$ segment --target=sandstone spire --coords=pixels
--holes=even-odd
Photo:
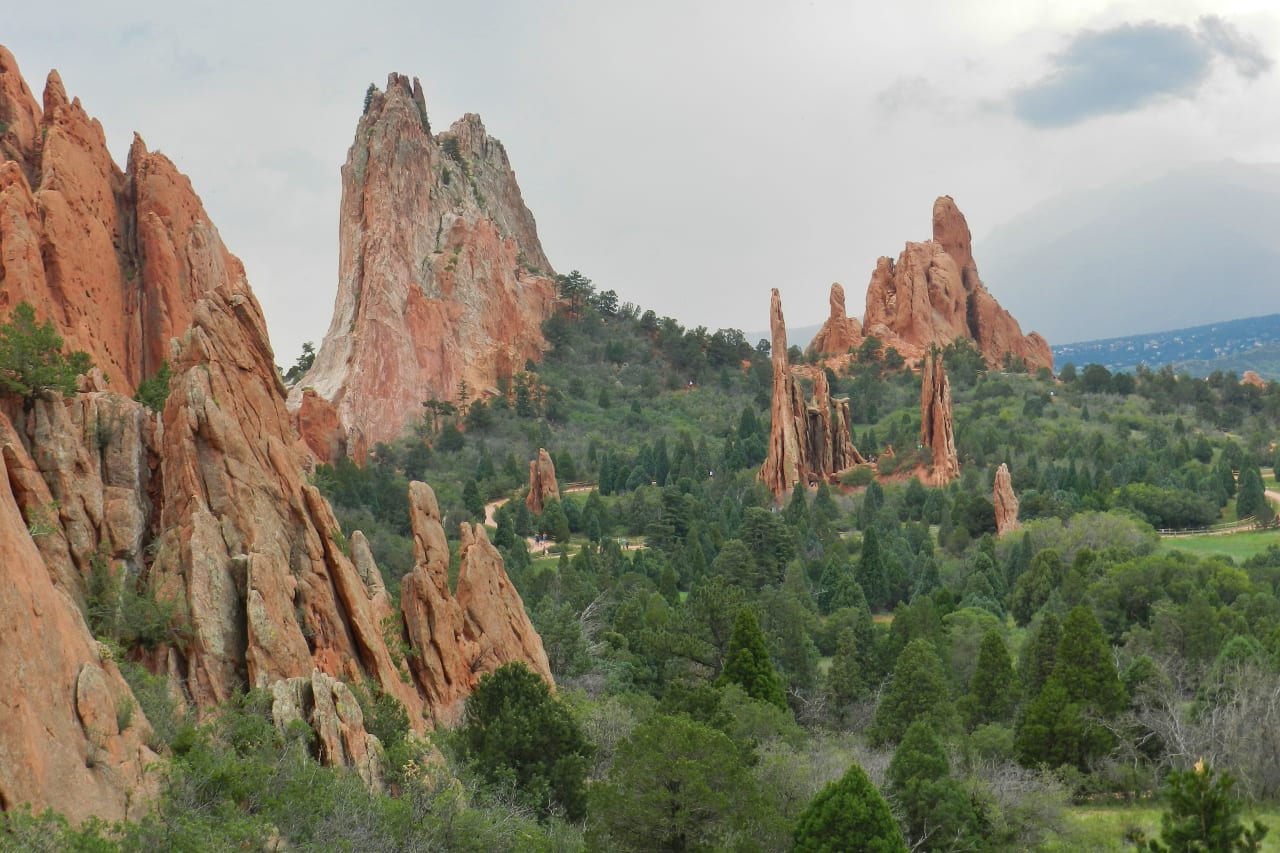
[[[773,288],[771,300],[771,320],[773,379],[771,426],[768,455],[758,476],[777,497],[799,484],[806,486],[820,479],[834,482],[838,473],[865,461],[851,441],[848,398],[832,400],[825,370],[807,366],[792,367],[788,361],[785,324],[778,290]],[[799,377],[813,381],[813,400],[807,403]]]
[[[993,503],[995,511],[997,530],[997,535],[1003,537],[1006,533],[1020,529],[1020,523],[1018,519],[1018,510],[1019,504],[1012,486],[1010,473],[1006,463],[1002,463],[997,470],[995,477],[993,489]]]
[[[920,444],[932,450],[932,462],[930,478],[934,485],[941,486],[959,477],[959,464],[954,438],[952,403],[950,389],[940,352],[935,349],[925,354],[923,362],[921,409],[922,418]]]
[[[541,515],[546,501],[551,498],[559,499],[560,495],[554,465],[549,453],[544,448],[539,448],[537,457],[530,462],[528,494],[526,498],[526,503],[530,511],[535,515]]]
[[[384,92],[374,92],[362,117],[342,172],[339,278],[333,318],[313,366],[291,396],[290,407],[300,406],[302,386],[309,386],[337,407],[339,419],[349,433],[358,426],[367,445],[395,439],[420,412],[423,400],[457,400],[461,383],[480,397],[495,393],[499,378],[511,376],[543,351],[542,323],[552,312],[556,296],[551,267],[538,240],[536,225],[524,202],[503,146],[487,134],[478,116],[468,114],[442,133],[432,135],[420,84],[393,73]]]
[[[810,354],[842,355],[859,346],[863,340],[861,325],[857,318],[846,316],[845,293],[840,283],[832,283],[829,300],[830,308],[830,315],[813,339],[808,348]]]
[[[933,239],[922,243],[908,242],[896,262],[885,256],[878,261],[867,290],[862,334],[876,336],[911,360],[923,358],[929,346],[946,346],[958,338],[972,341],[992,368],[1001,368],[1007,358],[1021,358],[1030,370],[1052,366],[1052,356],[1047,342],[1035,332],[1024,336],[1016,320],[991,296],[980,279],[972,252],[971,237],[967,222],[949,195],[937,199],[933,207]]]

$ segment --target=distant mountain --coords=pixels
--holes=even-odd
[[[1229,370],[1239,374],[1252,369],[1264,378],[1280,380],[1280,313],[1173,330],[1060,345],[1052,348],[1055,362],[1059,366],[1069,362],[1081,367],[1090,363],[1102,364],[1110,370],[1131,372],[1139,363],[1155,369],[1168,364],[1193,376],[1205,376],[1216,370]]]
[[[1280,166],[1223,162],[1194,166],[1150,180],[1095,188],[1049,201],[974,241],[981,246],[983,279],[1025,326],[1040,331],[1050,342],[1075,341],[1185,327],[1280,310],[1277,272],[1280,268],[1280,246],[1273,229],[1280,217]]]

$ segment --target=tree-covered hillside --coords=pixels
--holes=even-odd
[[[251,693],[210,724],[178,724],[161,746],[171,766],[158,817],[127,827],[86,829],[118,844],[200,849],[285,842],[289,849],[793,850],[798,849],[972,850],[1091,849],[1073,817],[1076,804],[1099,798],[1146,798],[1200,759],[1236,778],[1234,794],[1263,805],[1280,799],[1280,546],[1241,559],[1185,553],[1157,530],[1270,522],[1280,389],[1242,385],[1230,374],[1197,381],[1168,370],[1113,374],[1101,365],[1063,366],[1059,376],[990,372],[969,345],[946,348],[962,477],[944,488],[928,488],[910,474],[920,459],[920,378],[871,340],[830,382],[834,395],[850,397],[856,446],[875,463],[776,503],[756,477],[769,437],[769,348],[732,330],[691,329],[619,300],[576,273],[560,279],[564,307],[545,324],[549,351],[485,400],[464,392],[461,405],[425,400],[421,423],[364,463],[318,467],[314,479],[334,504],[345,533],[366,532],[392,595],[414,559],[405,494],[410,478],[435,486],[450,534],[500,500],[491,535],[543,641],[558,685],[553,698],[522,673],[498,670],[472,702],[460,728],[417,743],[392,699],[362,695],[386,747],[387,789],[375,793],[312,761],[308,743],[273,734],[260,699]],[[523,502],[529,463],[542,446],[554,457],[562,494],[534,517]],[[1021,504],[1021,529],[997,539],[991,488],[999,464],[1008,463]],[[11,837],[78,837],[47,820],[9,818]]]

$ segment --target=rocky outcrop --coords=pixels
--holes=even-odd
[[[993,489],[993,498],[998,536],[1002,537],[1007,533],[1020,529],[1020,523],[1018,517],[1019,503],[1013,490],[1010,473],[1006,464],[1002,463],[996,471]]]
[[[458,601],[447,594],[448,549],[440,530],[428,562],[450,606],[431,600],[412,613],[395,611],[363,535],[345,541],[330,505],[305,478],[313,454],[299,441],[294,424],[313,424],[316,436],[326,436],[322,400],[312,414],[290,415],[262,315],[238,260],[225,249],[185,178],[135,140],[127,173],[113,169],[100,132],[51,74],[43,112],[14,81],[11,56],[0,52],[0,119],[11,123],[1,139],[8,159],[0,168],[0,300],[28,299],[68,340],[109,368],[112,389],[128,390],[164,359],[173,367],[168,397],[160,415],[114,392],[83,393],[66,400],[49,395],[28,407],[0,397],[0,635],[0,678],[8,686],[0,713],[0,809],[28,801],[81,818],[93,813],[113,819],[148,798],[148,726],[125,682],[92,637],[82,614],[91,573],[106,571],[173,608],[174,619],[144,659],[154,673],[168,675],[197,717],[247,686],[267,689],[318,731],[319,758],[360,768],[373,765],[374,749],[341,681],[371,681],[403,704],[415,729],[455,717],[477,674],[509,660],[524,660],[550,680],[545,654],[497,557],[481,531],[465,530]],[[457,660],[444,690],[414,675],[410,660]],[[34,137],[25,126],[28,120],[41,122]]]
[[[109,654],[92,637],[75,600],[47,562],[36,541],[53,534],[54,522],[27,520],[10,484],[36,467],[20,445],[6,439],[3,447],[6,476],[0,476],[0,627],[0,682],[5,686],[0,713],[0,811],[28,801],[37,810],[53,808],[77,822],[93,814],[111,820],[139,814],[154,793],[156,782],[148,768],[157,757],[147,745],[151,729]],[[0,424],[7,438],[14,433],[7,419],[0,415]]]
[[[526,503],[531,512],[536,515],[541,515],[546,501],[552,498],[559,499],[560,495],[554,465],[549,453],[544,448],[539,448],[537,457],[530,462],[528,494],[526,498]]]
[[[520,597],[508,580],[499,554],[488,541],[482,527],[463,524],[457,596],[451,595],[448,584],[449,552],[435,495],[429,486],[416,482],[410,484],[410,511],[415,543],[415,569],[401,581],[402,609],[409,643],[417,652],[409,662],[415,682],[437,721],[449,723],[457,722],[464,702],[481,675],[514,660],[522,660],[551,683],[553,679],[542,643],[525,614]]]
[[[832,283],[830,294],[830,314],[809,345],[807,352],[812,355],[841,355],[857,349],[863,341],[862,328],[857,318],[847,316],[846,312],[844,291],[840,283]]]
[[[189,182],[163,154],[151,153],[136,135],[123,173],[111,160],[102,126],[85,112],[78,99],[69,100],[57,72],[50,72],[41,108],[19,77],[13,57],[0,47],[0,120],[8,126],[0,141],[6,160],[0,169],[0,317],[22,300],[34,304],[41,319],[52,319],[70,348],[87,351],[109,381],[109,388],[130,397],[141,380],[155,373],[166,356],[169,338],[181,335],[189,324],[196,299],[239,263],[226,251]]]
[[[1256,372],[1252,370],[1246,370],[1241,377],[1241,384],[1246,384],[1261,388],[1266,388],[1266,381]]]
[[[494,394],[500,377],[510,377],[545,348],[540,326],[555,306],[556,290],[547,261],[502,145],[487,134],[478,116],[468,114],[443,133],[432,135],[420,84],[393,73],[384,91],[372,94],[342,171],[343,193],[340,217],[339,285],[332,322],[310,372],[302,381],[335,405],[347,431],[359,426],[368,445],[395,439],[429,399],[456,401],[463,386],[472,397]],[[290,405],[302,402],[297,390]]]
[[[352,767],[372,790],[381,790],[383,786],[381,763],[383,749],[379,739],[365,730],[362,710],[355,696],[347,685],[316,669],[310,676],[277,681],[271,686],[273,723],[282,731],[292,723],[301,721],[309,726],[314,734],[320,758],[327,765]]]
[[[304,388],[300,393],[299,404],[292,414],[295,429],[305,445],[321,463],[331,464],[348,454],[347,433],[340,422],[336,408],[310,388]]]
[[[767,457],[758,476],[777,497],[799,484],[807,486],[820,480],[835,482],[837,473],[865,462],[851,440],[848,398],[831,400],[826,372],[820,368],[790,366],[788,358],[785,324],[778,290],[773,288],[771,300],[771,353],[773,372],[771,427]],[[807,403],[800,378],[809,379],[813,385],[813,399]]]
[[[1047,342],[1038,334],[1023,335],[1017,321],[1000,306],[981,281],[972,253],[971,236],[965,219],[949,196],[937,199],[933,208],[933,240],[921,243],[907,243],[896,262],[885,256],[879,259],[868,286],[862,328],[863,335],[874,335],[912,361],[923,359],[930,346],[946,346],[959,338],[971,341],[991,367],[1000,368],[1011,358],[1020,359],[1033,371],[1043,366],[1052,369],[1052,356]]]
[[[953,414],[951,392],[940,351],[934,350],[925,354],[923,361],[921,403],[921,445],[930,449],[932,453],[932,464],[929,471],[929,480],[936,486],[942,486],[958,478],[960,473],[958,457],[954,437]]]

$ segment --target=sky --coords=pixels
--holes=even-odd
[[[465,112],[477,112],[508,152],[547,255],[558,271],[580,270],[601,288],[693,327],[767,329],[770,288],[780,288],[789,327],[816,324],[826,318],[829,285],[841,281],[856,314],[876,259],[930,236],[932,200],[950,194],[968,218],[981,273],[983,235],[1057,195],[1203,162],[1280,163],[1280,5],[1271,0],[922,0],[821,2],[541,0],[537,2],[323,2],[5,3],[0,35],[38,95],[50,67],[103,125],[114,157],[123,164],[134,130],[188,174],[229,249],[241,257],[266,315],[279,364],[291,364],[305,340],[319,344],[329,324],[337,283],[339,176],[370,81],[382,88],[390,71],[421,78],[433,126],[446,127]],[[986,280],[987,287],[1031,331],[1057,310],[1024,282]]]

